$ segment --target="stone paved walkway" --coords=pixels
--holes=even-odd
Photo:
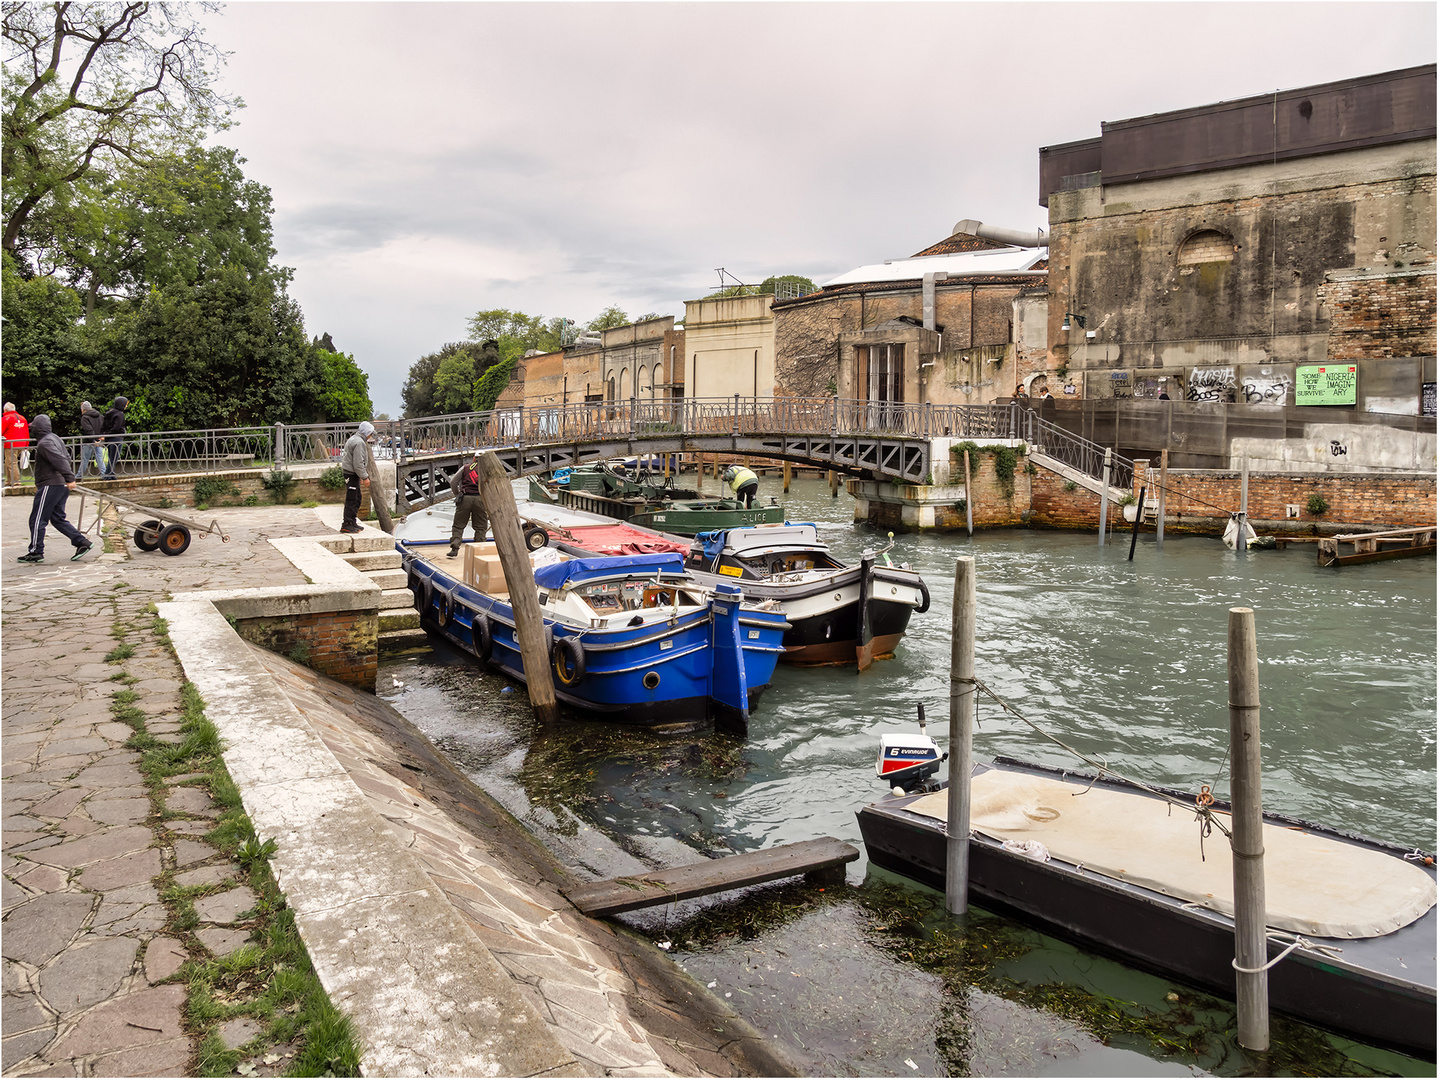
[[[128,674],[148,731],[162,740],[177,741],[182,672],[163,644],[145,644],[120,663],[107,663],[113,623],[147,625],[146,607],[175,589],[235,588],[304,580],[264,539],[329,532],[310,510],[283,508],[213,512],[233,538],[197,537],[186,554],[172,558],[156,552],[101,555],[99,545],[81,562],[69,562],[70,546],[53,532],[47,541],[47,563],[35,567],[15,563],[25,549],[30,498],[0,498],[0,640],[3,753],[3,1021],[3,1070],[6,1075],[183,1075],[193,1048],[179,1021],[185,987],[167,980],[188,956],[184,942],[164,932],[168,916],[151,880],[164,869],[179,871],[181,884],[230,876],[229,862],[197,837],[209,829],[214,810],[203,790],[171,787],[166,803],[187,818],[160,826],[138,767],[140,755],[124,746],[133,731],[113,718],[110,709],[118,672]],[[232,924],[251,905],[248,890],[236,889],[206,898],[195,937],[220,955],[242,943],[248,933]]]
[[[124,685],[134,692],[149,734],[178,742],[183,673],[169,650],[150,635],[148,606],[176,593],[304,584],[305,578],[267,539],[333,533],[315,512],[295,507],[215,511],[232,542],[198,537],[180,558],[135,551],[68,562],[69,547],[51,538],[51,562],[35,568],[14,563],[24,551],[29,498],[0,499],[0,616],[3,704],[3,1074],[8,1075],[185,1075],[197,1049],[180,1024],[185,987],[173,978],[186,958],[225,954],[245,942],[253,893],[238,885],[195,901],[199,924],[190,934],[171,933],[153,879],[167,871],[179,885],[225,883],[238,876],[229,860],[203,841],[217,814],[206,792],[174,777],[161,797],[169,817],[162,821],[140,772],[140,754],[124,746],[132,730],[111,715],[112,694]],[[515,1018],[537,1016],[548,1039],[570,1062],[526,1065],[524,1039],[499,1057],[522,1075],[792,1075],[785,1056],[653,950],[575,912],[560,893],[568,877],[525,831],[472,785],[384,703],[256,649],[263,668],[300,711],[389,830],[392,850],[418,863],[490,958]],[[389,1073],[416,1050],[402,1041],[376,1050],[371,1072]],[[134,655],[107,662],[116,621],[131,627]],[[358,973],[331,970],[325,986],[342,1008]],[[252,1034],[233,1021],[225,1032],[226,1045],[237,1046]],[[400,1025],[425,1003],[416,999],[390,1021]],[[426,1074],[454,1073],[437,1057]],[[450,946],[438,941],[435,962]]]

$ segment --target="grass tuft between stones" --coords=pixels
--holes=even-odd
[[[360,1076],[361,1046],[350,1019],[332,1005],[318,977],[267,860],[277,850],[274,840],[261,841],[243,809],[240,793],[224,766],[220,732],[206,716],[203,698],[188,680],[181,687],[180,743],[163,743],[147,732],[145,713],[135,706],[141,696],[126,684],[112,693],[111,714],[136,732],[126,744],[142,753],[141,768],[152,800],[152,823],[163,841],[172,844],[179,838],[167,825],[189,815],[168,809],[164,800],[176,777],[207,790],[221,813],[204,839],[238,864],[233,875],[217,883],[193,886],[177,885],[173,868],[164,870],[154,881],[168,912],[166,933],[181,941],[190,958],[171,979],[187,986],[184,1024],[198,1045],[191,1075],[220,1076],[256,1071],[246,1061],[259,1055],[291,1076]],[[194,934],[200,923],[194,901],[230,888],[237,883],[250,887],[258,899],[252,910],[242,914],[236,928],[249,929],[251,941],[226,956],[213,956]],[[243,1015],[260,1029],[253,1040],[228,1050],[219,1034],[220,1024]],[[129,657],[134,647],[124,641],[127,629],[144,631],[144,624],[128,628],[117,620],[111,630]],[[147,628],[168,645],[168,626],[157,615]]]

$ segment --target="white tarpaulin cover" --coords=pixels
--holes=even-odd
[[[1041,842],[1055,859],[1082,865],[1086,870],[1138,885],[1233,916],[1232,861],[1227,838],[1216,829],[1206,840],[1201,862],[1198,825],[1192,812],[1144,795],[1098,785],[1088,789],[1058,779],[994,769],[973,777],[970,820],[974,831],[1001,840]],[[1435,883],[1422,869],[1395,856],[1268,823],[1263,827],[1267,925],[1315,937],[1358,938],[1385,935],[1418,919],[1435,903]],[[914,801],[907,809],[943,821],[947,818],[947,792],[941,791]]]

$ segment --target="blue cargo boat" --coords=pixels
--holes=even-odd
[[[747,603],[736,586],[704,587],[688,574],[678,553],[573,559],[545,548],[530,558],[554,560],[533,570],[547,635],[548,672],[560,701],[599,718],[670,731],[690,731],[710,727],[746,734],[750,708],[773,674],[789,625],[779,605]],[[527,678],[515,634],[513,610],[492,544],[472,545],[463,564],[439,565],[433,557],[446,551],[445,541],[399,541],[397,545],[424,628],[521,681]]]

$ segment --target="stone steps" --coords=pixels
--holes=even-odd
[[[398,569],[402,565],[401,558],[398,552],[392,549],[387,551],[374,551],[349,553],[339,555],[343,560],[355,568],[364,572]]]

